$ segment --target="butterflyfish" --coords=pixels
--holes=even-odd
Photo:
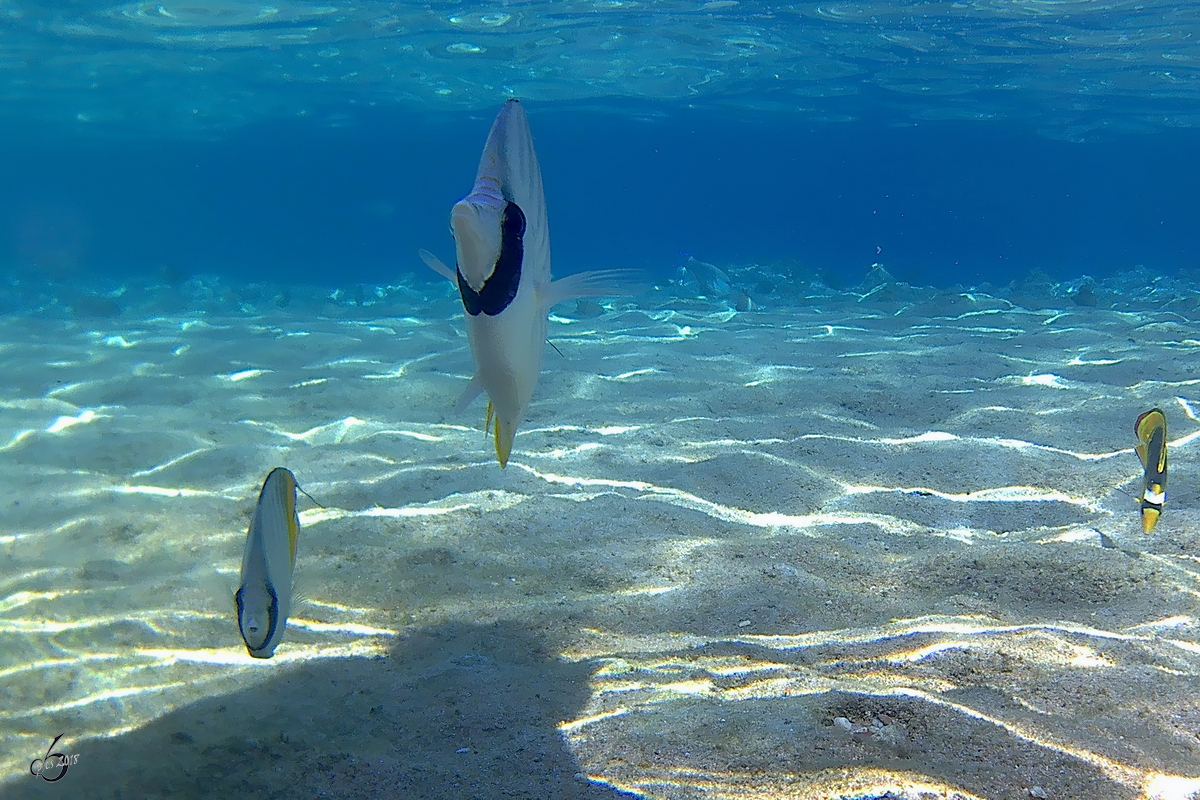
[[[460,411],[484,391],[488,396],[485,432],[495,423],[494,442],[496,456],[502,468],[507,465],[516,431],[526,415],[542,366],[551,306],[570,299],[625,293],[619,284],[623,271],[606,270],[576,274],[552,281],[547,215],[542,178],[524,108],[516,98],[505,102],[493,124],[485,144],[472,192],[453,206],[450,218],[456,253],[456,268],[452,270],[426,250],[419,253],[430,268],[457,284],[464,308],[467,334],[476,372],[457,403]]]
[[[1140,512],[1143,530],[1146,534],[1153,530],[1162,512],[1166,496],[1167,472],[1167,436],[1165,414],[1160,408],[1154,408],[1138,416],[1135,425],[1135,433],[1139,442],[1135,449],[1144,469],[1144,486],[1140,504]]]
[[[263,483],[248,532],[242,563],[240,585],[235,595],[239,630],[250,655],[256,658],[271,658],[284,633],[291,605],[293,576],[299,527],[296,503],[297,482],[289,469],[280,467],[272,470]]]

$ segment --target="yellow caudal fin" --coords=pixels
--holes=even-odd
[[[505,468],[509,459],[516,430],[516,425],[512,425],[502,422],[498,416],[495,419],[496,425],[494,438],[496,453],[501,467]]]
[[[515,434],[516,426],[502,423],[499,416],[495,414],[493,405],[489,401],[485,421],[485,436],[492,431],[492,423],[495,422],[494,439],[496,454],[501,467],[505,468],[509,458],[513,441]]]

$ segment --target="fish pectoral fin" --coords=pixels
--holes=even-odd
[[[418,253],[423,262],[431,269],[457,285],[457,276],[454,270],[452,270],[433,254],[429,251],[420,248]]]
[[[615,296],[634,294],[643,288],[638,273],[632,270],[601,270],[574,274],[553,281],[543,289],[542,301],[547,308],[565,301],[586,297]]]
[[[483,386],[477,374],[470,381],[461,394],[457,402],[454,410],[456,414],[461,413],[483,392]]]

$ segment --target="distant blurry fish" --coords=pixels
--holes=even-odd
[[[501,467],[506,466],[517,429],[529,406],[542,364],[551,306],[570,299],[623,293],[616,283],[623,273],[616,271],[583,272],[552,282],[547,217],[541,173],[523,106],[513,98],[499,112],[485,145],[472,192],[452,207],[451,226],[456,246],[457,270],[452,270],[426,250],[419,253],[429,267],[457,284],[466,313],[466,328],[477,371],[458,402],[459,411],[485,390],[489,398],[485,433],[495,415],[495,451]]]
[[[293,475],[287,468],[272,469],[264,482],[248,532],[241,571],[241,583],[235,597],[239,628],[250,655],[256,658],[270,658],[282,638],[288,617],[292,596],[292,581],[299,525],[296,507],[297,484]]]
[[[697,281],[705,295],[725,298],[732,294],[732,282],[728,275],[716,266],[696,259],[689,255],[685,267]]]
[[[1146,534],[1152,531],[1161,515],[1166,497],[1167,471],[1167,439],[1165,413],[1158,407],[1139,415],[1135,423],[1135,433],[1140,443],[1135,448],[1144,469],[1144,489],[1140,505],[1140,510],[1143,530]]]

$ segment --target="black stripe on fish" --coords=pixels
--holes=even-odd
[[[1149,464],[1144,468],[1148,480],[1153,479],[1157,482],[1165,485],[1166,481],[1167,459],[1167,454],[1164,428],[1159,427],[1154,430],[1147,445],[1147,449]]]
[[[492,273],[477,293],[467,282],[460,270],[456,270],[457,280],[465,310],[472,316],[483,314],[493,316],[500,314],[511,304],[519,289],[523,256],[523,238],[526,228],[525,214],[516,203],[508,201],[501,218],[501,240],[500,253]]]

